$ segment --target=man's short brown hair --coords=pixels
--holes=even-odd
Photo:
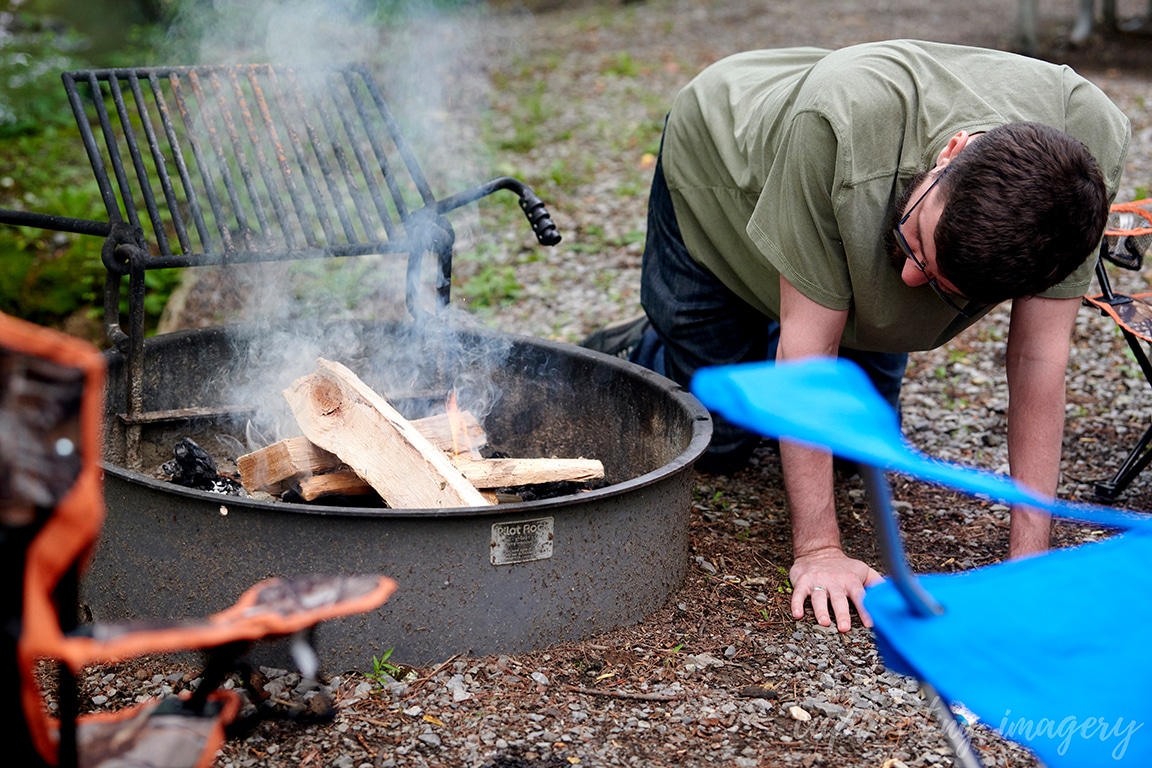
[[[1082,142],[1050,126],[1031,122],[1016,122],[997,127],[972,142],[953,158],[941,183],[945,203],[935,234],[938,270],[946,279],[968,298],[981,303],[995,303],[1011,298],[1037,294],[1061,282],[1093,255],[1100,241],[1108,215],[1108,198],[1103,176],[1094,157]]]

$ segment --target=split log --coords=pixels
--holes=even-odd
[[[243,486],[250,492],[261,491],[276,495],[282,493],[292,480],[300,477],[324,474],[343,465],[338,456],[318,447],[305,437],[296,437],[280,441],[264,448],[237,458],[237,465]]]
[[[306,501],[314,501],[320,498],[333,495],[354,496],[366,495],[374,492],[373,487],[351,470],[345,469],[327,473],[300,478],[298,482],[298,490],[301,497]]]
[[[338,456],[317,446],[305,437],[295,437],[283,440],[238,458],[237,465],[243,486],[250,492],[262,491],[274,495],[279,495],[296,481],[310,476],[333,472],[344,465]],[[454,440],[449,414],[444,413],[410,421],[412,425],[433,444],[445,452],[457,451],[455,443],[461,441],[460,437]],[[479,459],[478,448],[487,444],[487,438],[479,422],[471,412],[461,411],[457,417],[472,449],[470,455]]]
[[[464,457],[456,457],[453,461],[462,474],[477,488],[487,489],[555,482],[583,482],[604,478],[603,464],[599,460],[579,459],[515,458],[471,460]]]
[[[487,436],[477,418],[470,411],[458,411],[453,415],[442,413],[410,421],[412,425],[433,444],[446,453],[461,454],[467,453],[477,459],[481,458],[480,450],[487,445]]]
[[[337,495],[348,496],[367,495],[375,490],[352,470],[342,469],[325,474],[301,478],[297,489],[302,499],[310,502],[325,497]],[[481,495],[491,504],[497,504],[503,501],[514,500],[486,491],[481,490]]]
[[[457,470],[442,451],[434,446],[378,394],[369,388],[345,366],[320,358],[316,372],[298,379],[283,392],[305,436],[315,444],[333,453],[373,487],[391,507],[418,509],[490,505],[488,501]]]
[[[602,463],[596,460],[578,459],[495,459],[473,460],[458,458],[453,461],[464,477],[478,489],[488,490],[496,488],[519,486],[553,482],[583,482],[602,478],[604,474]],[[351,470],[336,470],[329,473],[299,478],[298,487],[301,497],[307,501],[330,495],[362,495],[371,491],[373,487]]]

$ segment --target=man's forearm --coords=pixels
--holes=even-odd
[[[840,548],[841,544],[834,503],[832,460],[829,454],[782,442],[780,447],[784,479],[792,520],[794,557],[798,559],[814,553]],[[776,360],[782,364],[815,356],[836,356],[848,311],[827,309],[803,294],[781,275],[781,331]]]
[[[841,542],[834,502],[832,460],[830,455],[782,441],[780,448],[783,469],[792,522],[794,557],[798,558],[824,550],[841,548]]]
[[[1024,484],[1046,495],[1054,496],[1058,485],[1063,431],[1064,392],[1062,385],[1057,392],[1051,392],[1048,399],[1026,398],[1030,405],[1019,404],[1022,399],[1014,392],[1011,400],[1018,404],[1009,408],[1009,455],[1013,477]],[[1017,506],[1012,511],[1009,545],[1009,557],[1018,557],[1044,551],[1049,548],[1051,525],[1048,513]]]
[[[1014,301],[1006,364],[1009,389],[1008,442],[1011,471],[1015,479],[1044,494],[1054,496],[1058,487],[1064,423],[1065,385],[1069,340],[1079,300],[1049,300],[1033,298]],[[1010,532],[1010,557],[1017,557],[1047,550],[1050,538],[1050,518],[1046,513],[1014,507]]]

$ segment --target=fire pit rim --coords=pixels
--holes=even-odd
[[[631,362],[572,344],[518,334],[501,333],[506,337],[541,347],[551,347],[568,354],[595,357],[597,364],[619,369],[627,376],[643,380],[645,385],[661,389],[677,402],[692,421],[692,437],[687,446],[674,458],[660,467],[633,478],[596,489],[538,500],[497,504],[486,507],[407,508],[356,507],[274,501],[202,491],[160,480],[106,461],[102,462],[104,471],[124,480],[158,491],[201,501],[219,501],[221,507],[235,506],[257,510],[323,516],[398,518],[471,517],[497,516],[540,509],[551,510],[626,494],[656,483],[694,463],[705,450],[711,438],[712,426],[710,414],[694,395],[669,379]]]

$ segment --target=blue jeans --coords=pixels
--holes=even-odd
[[[748,305],[689,255],[679,229],[660,162],[658,158],[649,201],[646,244],[642,259],[641,302],[652,325],[629,359],[687,387],[695,371],[703,367],[775,359],[781,324]],[[714,414],[712,443],[696,467],[704,472],[725,473],[742,469],[761,438]],[[899,412],[899,393],[908,358],[907,354],[867,352],[841,348],[838,354],[859,364],[885,399]]]

